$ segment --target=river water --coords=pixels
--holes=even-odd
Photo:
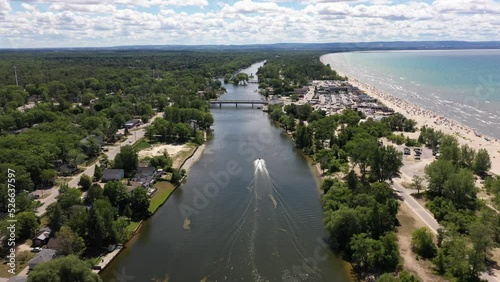
[[[199,161],[193,165],[186,181],[142,228],[121,254],[101,274],[104,281],[276,281],[349,281],[345,265],[339,258],[329,252],[325,242],[327,237],[322,221],[322,211],[317,180],[305,159],[282,130],[272,125],[266,113],[249,105],[225,105],[211,109],[215,120],[213,137],[207,142],[205,152]],[[228,92],[219,99],[258,100],[262,98],[257,92],[257,84],[243,86],[225,85]],[[255,74],[262,63],[257,63],[242,71]]]

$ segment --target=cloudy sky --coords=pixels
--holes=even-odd
[[[477,41],[500,40],[500,0],[362,0],[343,1],[339,0],[229,0],[225,1],[195,0],[0,0],[0,48],[63,47],[76,47],[166,44],[240,44],[263,43],[304,42],[343,42],[417,40],[462,40]]]

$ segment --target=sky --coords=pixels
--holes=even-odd
[[[0,48],[89,47],[121,46],[126,45],[171,45],[298,43],[441,40],[500,41],[500,0],[341,0],[230,0],[226,1],[194,0],[0,0]]]

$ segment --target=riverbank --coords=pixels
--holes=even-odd
[[[454,135],[461,145],[467,145],[475,150],[486,149],[490,155],[491,161],[491,172],[498,175],[500,174],[500,161],[495,161],[500,158],[500,144],[499,140],[492,137],[476,134],[475,130],[460,123],[454,120],[440,115],[432,111],[423,108],[413,103],[391,95],[383,91],[377,89],[349,75],[349,81],[353,86],[357,87],[368,95],[376,99],[388,107],[401,114],[416,121],[418,127],[425,126],[440,130],[447,134]],[[329,62],[324,61],[324,55],[319,60],[324,64],[328,64]],[[337,71],[338,75],[345,76],[347,75]],[[487,137],[489,141],[485,139]]]
[[[185,179],[186,179],[191,168],[202,156],[205,148],[205,143],[196,147],[194,151],[182,161],[178,169],[185,169],[186,173],[178,184],[176,184],[170,193],[167,194],[164,199],[161,199],[161,203],[159,205],[152,213],[152,215],[164,204],[176,189],[180,187]],[[98,273],[104,270],[125,248],[124,246],[119,246],[113,251],[107,254],[101,258],[101,262],[97,266],[97,270],[92,270],[97,273]],[[138,233],[144,222],[145,221],[141,221],[134,229],[129,239],[124,245],[130,242]],[[155,194],[153,197],[157,195]]]

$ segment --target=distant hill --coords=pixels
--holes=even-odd
[[[42,50],[46,51],[51,50],[57,51],[62,50],[103,50],[126,51],[151,50],[176,51],[191,51],[214,50],[222,51],[227,50],[240,50],[244,51],[253,50],[270,50],[274,51],[285,50],[295,50],[328,51],[334,52],[380,50],[434,50],[457,49],[500,49],[500,41],[469,42],[465,41],[396,41],[392,42],[371,42],[337,43],[287,43],[265,44],[233,45],[141,45],[106,47],[64,48],[22,49],[17,49],[17,51],[22,50]],[[14,49],[0,49],[1,50],[16,50]]]

